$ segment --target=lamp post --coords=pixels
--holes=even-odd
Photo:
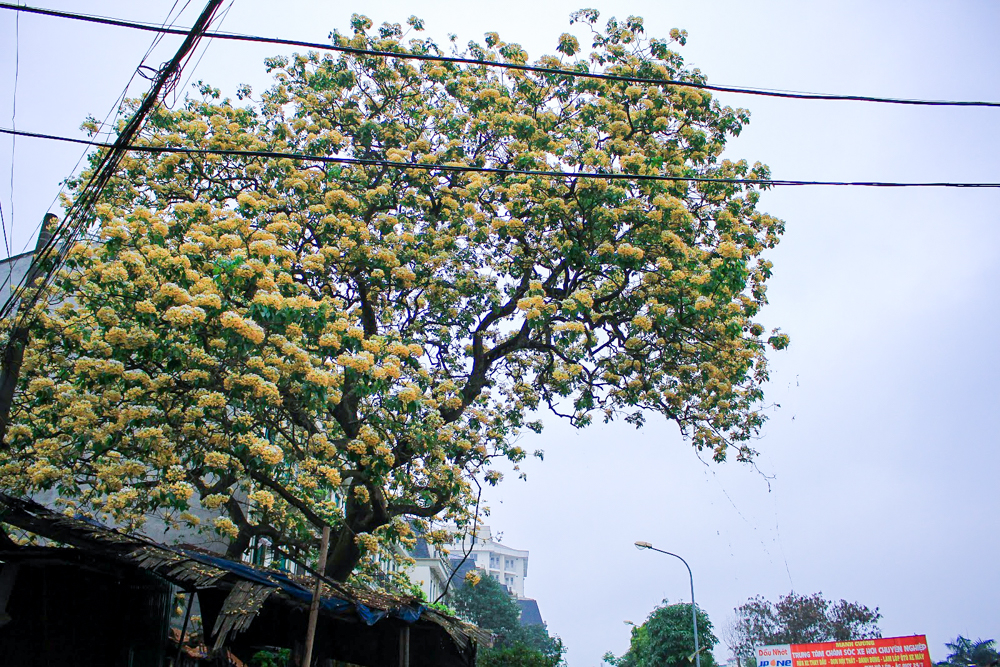
[[[697,622],[693,580],[693,575],[690,566],[683,558],[676,554],[653,547],[651,543],[643,541],[636,541],[635,546],[640,549],[644,549],[656,551],[679,559],[687,568],[689,573],[692,605],[692,617],[694,633],[694,642],[695,652],[694,652],[696,667],[700,667],[700,657]]]

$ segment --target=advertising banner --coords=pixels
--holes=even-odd
[[[758,647],[756,653],[757,667],[932,667],[924,635],[822,643],[781,645]]]

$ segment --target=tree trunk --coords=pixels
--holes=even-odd
[[[356,479],[351,482],[347,495],[344,520],[344,526],[337,533],[329,555],[323,569],[325,575],[337,581],[346,581],[361,560],[362,552],[356,541],[356,537],[362,533],[370,533],[389,522],[391,518],[385,505],[384,498],[379,490],[368,487],[370,497],[363,501],[356,495],[356,488],[365,488],[360,480]]]
[[[6,435],[10,421],[10,413],[24,355],[29,339],[29,320],[17,317],[21,314],[19,305],[12,316],[16,324],[2,353],[2,367],[0,367],[0,448],[6,443]],[[41,275],[40,266],[37,261],[39,255],[49,242],[55,230],[58,217],[48,212],[43,218],[39,235],[36,241],[35,253],[23,283],[30,290]],[[12,283],[10,287],[12,296],[14,296],[16,286]]]
[[[26,346],[29,338],[29,332],[27,323],[23,323],[14,329],[7,344],[3,350],[0,374],[0,447],[6,443],[6,435],[8,430],[14,395],[18,380]]]
[[[345,582],[352,573],[360,560],[361,552],[354,538],[356,533],[346,526],[337,532],[336,540],[331,549],[324,567],[324,575],[336,581]]]

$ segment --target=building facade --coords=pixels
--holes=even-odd
[[[414,564],[405,571],[411,582],[421,589],[427,601],[433,603],[442,595],[448,585],[448,580],[451,573],[451,566],[448,556],[437,546],[430,544],[422,537],[418,537],[416,543],[408,555],[414,560]]]
[[[484,571],[506,587],[510,593],[520,600],[525,598],[524,591],[524,581],[528,573],[528,551],[516,549],[501,543],[493,534],[489,526],[481,525],[474,536],[468,536],[456,542],[452,550],[453,556],[470,551],[469,560],[474,562],[475,567]]]

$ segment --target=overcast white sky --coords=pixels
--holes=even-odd
[[[1000,639],[1000,451],[997,447],[1000,298],[1000,190],[785,188],[764,195],[761,208],[786,220],[788,232],[771,258],[776,266],[765,320],[792,335],[791,349],[774,355],[769,400],[778,403],[760,441],[760,467],[703,464],[670,424],[654,419],[640,432],[625,425],[597,425],[578,433],[549,416],[544,434],[524,439],[528,449],[545,448],[546,461],[529,463],[526,483],[511,476],[490,496],[492,526],[510,546],[531,551],[526,593],[537,599],[550,630],[565,638],[570,667],[596,667],[607,649],[620,655],[628,646],[629,620],[639,623],[659,600],[688,598],[687,572],[677,560],[631,546],[640,539],[684,556],[693,567],[697,599],[718,626],[749,596],[819,592],[881,608],[884,635],[927,634],[935,661],[947,655],[943,645],[957,634]],[[1000,1],[940,2],[596,2],[604,17],[641,15],[653,37],[684,27],[691,35],[682,55],[715,83],[784,89],[918,98],[1000,100]],[[929,108],[723,96],[724,102],[751,109],[753,120],[728,154],[768,163],[777,179],[1000,181],[999,109]],[[0,11],[0,126],[11,127],[17,61],[16,127],[77,136],[85,115],[105,116],[151,41],[147,34]],[[434,36],[457,33],[461,44],[494,29],[535,56],[552,52],[572,10],[588,5],[574,2],[365,2],[235,0],[221,29],[320,41],[334,28],[346,30],[351,12],[366,13],[377,22],[419,15]],[[0,198],[15,254],[33,242],[36,227],[80,155],[79,149],[32,140],[0,139]],[[210,46],[193,75],[231,92],[240,81],[266,87],[262,59],[278,48],[217,43]],[[172,1],[45,0],[45,6],[147,21],[163,21]],[[169,38],[149,62],[154,66],[171,56],[180,39]],[[194,0],[179,23],[189,26],[204,3]]]

